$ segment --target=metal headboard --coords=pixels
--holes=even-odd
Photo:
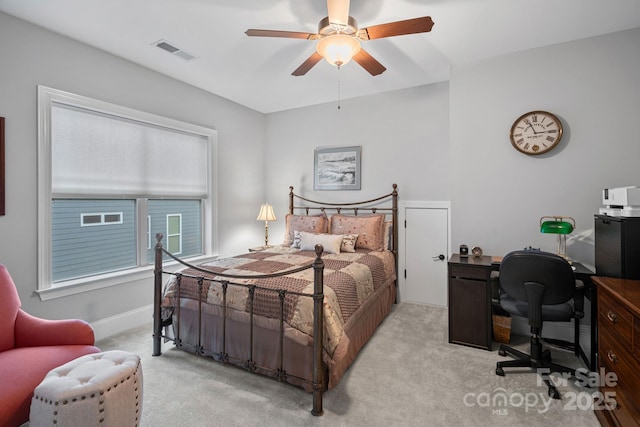
[[[289,214],[303,211],[306,216],[315,211],[334,213],[357,216],[359,214],[382,213],[391,217],[392,225],[392,245],[391,250],[394,255],[396,267],[396,274],[398,274],[398,197],[397,184],[394,183],[392,192],[373,199],[358,202],[342,203],[322,202],[303,197],[294,193],[294,187],[290,185],[289,200]]]

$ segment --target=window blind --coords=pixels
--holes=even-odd
[[[208,138],[205,136],[106,114],[92,110],[54,102],[51,107],[52,196],[56,197],[67,195],[158,197],[187,197],[206,198],[208,194]]]

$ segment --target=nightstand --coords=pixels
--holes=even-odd
[[[248,249],[250,253],[251,252],[258,252],[262,251],[271,247],[272,246],[267,246],[263,245],[261,246],[253,247]]]

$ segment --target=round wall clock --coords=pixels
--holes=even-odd
[[[510,137],[513,147],[524,154],[533,155],[538,155],[548,152],[557,146],[562,137],[563,130],[561,121],[553,114],[545,111],[538,110],[526,113],[516,119],[511,128],[510,133]]]

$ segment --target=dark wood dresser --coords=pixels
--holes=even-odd
[[[593,281],[596,285],[598,308],[598,362],[601,374],[603,369],[607,372],[615,372],[617,376],[617,384],[606,384],[604,377],[600,376],[600,391],[604,397],[607,392],[614,397],[617,403],[616,408],[612,410],[596,409],[596,416],[602,425],[611,426],[640,426],[640,280],[634,280],[594,276]]]

